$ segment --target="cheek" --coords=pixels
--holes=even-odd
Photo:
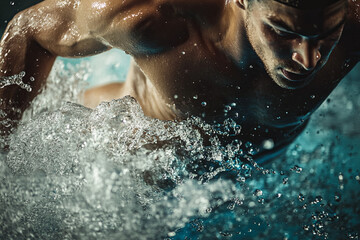
[[[259,32],[257,32],[257,37],[261,43],[265,53],[266,52],[267,52],[269,56],[270,54],[274,57],[279,58],[283,58],[288,56],[291,49],[291,45],[289,41],[278,38],[280,37],[275,36],[275,33],[265,27],[261,27]]]

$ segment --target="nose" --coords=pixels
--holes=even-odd
[[[309,39],[305,39],[300,42],[296,48],[295,52],[292,55],[292,60],[296,62],[302,66],[302,67],[308,71],[312,70],[314,69],[321,58],[321,55],[319,49],[320,48],[318,43],[310,40]]]

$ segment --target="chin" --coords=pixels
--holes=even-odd
[[[293,90],[300,89],[305,87],[311,82],[312,78],[310,79],[306,79],[299,81],[292,81],[281,76],[277,76],[273,78],[274,82],[280,87],[286,89]]]

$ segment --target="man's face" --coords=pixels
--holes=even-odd
[[[343,28],[346,15],[346,5],[345,1],[341,1],[333,5],[320,10],[301,10],[270,0],[254,1],[250,8],[246,8],[246,30],[251,44],[255,51],[262,61],[268,73],[275,82],[281,87],[288,89],[295,89],[300,88],[308,84],[314,77],[319,70],[324,66],[328,59],[330,54],[338,42],[342,33]]]

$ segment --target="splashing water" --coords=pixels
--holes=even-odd
[[[327,116],[337,109],[333,101],[327,102],[316,114],[306,130],[289,149],[286,156],[275,160],[265,168],[243,163],[244,151],[241,141],[223,145],[214,133],[219,133],[219,126],[210,126],[195,117],[181,122],[162,121],[146,117],[135,100],[129,97],[102,104],[92,110],[75,103],[58,101],[62,98],[76,103],[87,75],[85,64],[64,72],[64,65],[59,62],[49,81],[46,90],[37,98],[16,132],[10,138],[10,151],[0,157],[0,239],[258,239],[358,239],[360,180],[358,154],[359,134],[350,135],[348,129],[338,125],[330,124]],[[360,106],[359,97],[351,100],[342,98],[343,85],[332,96],[339,99],[339,108],[351,102],[353,107]],[[222,129],[231,134],[242,130],[228,119]],[[354,116],[349,114],[347,120]],[[345,113],[339,119],[345,118]]]
[[[25,72],[19,72],[21,73],[17,74],[7,77],[1,77],[0,80],[0,88],[3,88],[10,85],[17,85],[23,89],[24,89],[29,92],[33,91],[32,90],[31,86],[29,84],[25,84],[22,80],[25,75]],[[33,81],[34,78],[33,77],[29,78]]]

